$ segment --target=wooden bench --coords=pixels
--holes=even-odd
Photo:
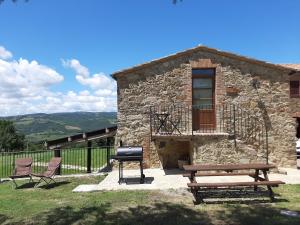
[[[250,186],[263,186],[261,185],[268,186],[273,186],[271,187],[277,186],[280,184],[285,184],[284,182],[280,181],[262,181],[258,182],[233,182],[215,183],[188,183],[187,186],[193,188],[209,188],[228,187],[233,187]]]
[[[241,175],[253,177],[255,176],[255,173],[251,172],[230,172],[226,173],[222,172],[224,173],[196,173],[195,175],[196,177],[207,176],[243,176]],[[187,174],[183,174],[183,177],[186,177],[191,178],[191,174],[189,173]]]
[[[217,164],[219,165],[184,165],[184,170],[189,173],[183,174],[184,177],[188,177],[191,182],[186,184],[191,190],[196,199],[197,193],[200,189],[236,187],[254,187],[254,191],[257,191],[257,186],[266,186],[268,190],[271,201],[275,200],[274,199],[274,194],[271,187],[277,186],[281,184],[285,184],[284,182],[276,180],[277,181],[269,181],[267,170],[276,168],[276,165],[266,164],[233,164],[223,165]],[[246,176],[244,175],[252,177],[255,181],[237,182],[221,182],[207,183],[197,182],[196,177],[215,176]],[[219,172],[223,170],[225,172]],[[263,177],[261,175],[262,173]]]

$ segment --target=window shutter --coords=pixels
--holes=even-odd
[[[290,97],[293,98],[299,97],[299,81],[290,81]]]

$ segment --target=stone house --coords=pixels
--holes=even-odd
[[[144,167],[152,167],[173,168],[178,166],[178,160],[184,159],[192,163],[244,163],[267,162],[286,167],[294,167],[296,163],[295,143],[297,134],[297,127],[300,120],[300,96],[299,92],[300,66],[296,64],[278,65],[203,46],[197,47],[113,73],[112,77],[117,81],[118,91],[118,112],[117,116],[118,126],[116,138],[116,143],[122,141],[123,145],[142,145],[144,149]]]

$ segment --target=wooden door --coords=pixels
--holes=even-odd
[[[201,132],[208,132],[214,130],[216,125],[215,110],[215,103],[214,99],[215,95],[215,74],[214,69],[198,69],[193,71],[193,83],[192,81],[193,87],[193,130]]]

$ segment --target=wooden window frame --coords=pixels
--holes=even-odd
[[[194,78],[212,78],[212,95],[213,93],[212,99],[212,104],[214,109],[215,107],[215,95],[216,89],[215,85],[216,81],[216,69],[215,67],[207,68],[203,68],[195,67],[197,68],[192,68],[192,105],[194,104],[193,100],[194,100],[193,88]],[[213,75],[209,75],[205,74],[201,75],[202,74],[193,75],[193,70],[200,70],[202,69],[210,69],[214,70],[214,74]]]
[[[212,98],[210,98],[212,101],[212,107],[209,109],[204,109],[206,108],[201,109],[193,108],[192,117],[192,126],[193,131],[200,131],[205,132],[215,130],[217,125],[216,124],[216,114],[215,110],[216,106],[215,107],[216,100],[215,102],[216,90],[216,68],[214,67],[207,67],[203,68],[199,67],[193,67],[191,72],[192,76],[191,75],[192,83],[192,106],[194,106],[194,79],[200,78],[211,79],[212,81],[212,88],[211,86],[212,92]],[[199,115],[198,115],[194,117],[194,113],[196,114],[200,113],[200,110],[202,113],[206,113],[211,112],[213,117],[211,121],[211,123],[202,123],[201,124]],[[202,69],[211,69],[215,72],[211,75],[205,74],[193,74],[193,70],[200,70]],[[205,89],[211,89],[209,88],[202,88]],[[210,119],[206,120],[210,122]]]

